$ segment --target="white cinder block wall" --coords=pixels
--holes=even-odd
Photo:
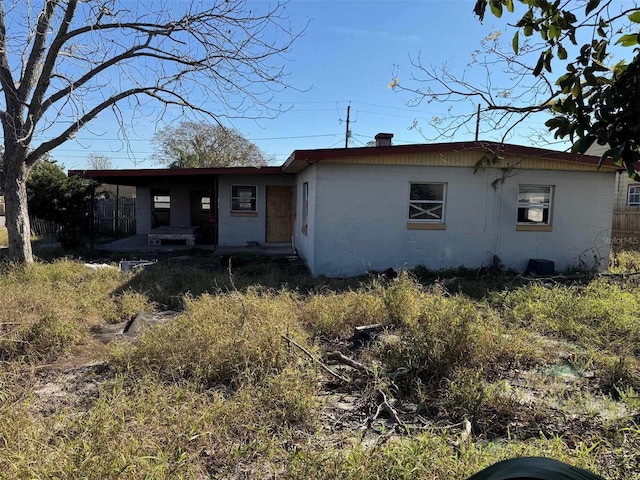
[[[314,263],[314,251],[315,245],[314,238],[316,230],[315,223],[316,173],[316,166],[313,165],[299,173],[296,177],[296,205],[295,209],[296,215],[294,225],[294,242],[296,250],[298,254],[310,268]],[[303,184],[308,181],[308,209],[307,230],[303,233]]]
[[[296,225],[297,246],[314,275],[339,276],[357,275],[372,269],[407,268],[423,265],[431,269],[464,266],[474,268],[489,264],[495,253],[505,265],[523,272],[530,258],[544,258],[554,261],[557,271],[585,262],[593,263],[594,255],[606,263],[613,205],[614,173],[535,170],[515,170],[494,190],[492,183],[502,171],[494,169],[474,173],[471,167],[440,167],[318,164],[298,174],[299,193],[306,174],[310,180],[310,224],[315,226],[314,233],[303,240]],[[443,182],[447,184],[445,211],[446,230],[407,230],[410,182]],[[552,232],[516,231],[518,184],[553,185]],[[302,212],[299,198],[298,215]]]

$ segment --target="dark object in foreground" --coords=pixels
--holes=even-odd
[[[556,460],[542,457],[522,457],[499,462],[477,473],[467,480],[605,480],[600,476],[579,468],[571,466]]]

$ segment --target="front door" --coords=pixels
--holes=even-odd
[[[266,211],[266,243],[290,243],[293,232],[293,191],[291,186],[267,186]]]

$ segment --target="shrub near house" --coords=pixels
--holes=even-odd
[[[90,193],[93,186],[84,184],[78,177],[66,177],[63,168],[54,161],[46,159],[37,164],[30,173],[27,183],[27,192],[30,217],[44,219],[62,226],[59,238],[64,248],[75,248],[79,243],[79,230],[87,214],[90,203]]]

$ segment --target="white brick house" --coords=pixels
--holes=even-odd
[[[490,263],[496,255],[505,266],[524,271],[530,258],[552,259],[558,271],[573,266],[605,268],[608,257],[614,196],[615,166],[597,167],[598,158],[528,147],[482,142],[390,146],[390,135],[383,135],[377,147],[295,150],[282,167],[183,170],[111,171],[72,172],[101,181],[114,181],[113,175],[138,186],[138,234],[147,234],[154,228],[153,211],[170,197],[171,208],[163,223],[177,227],[197,225],[207,214],[216,228],[212,241],[219,245],[245,245],[249,240],[268,245],[291,240],[314,276],[353,276],[372,270],[411,268],[420,265],[433,269],[461,266],[476,268]],[[204,213],[203,199],[209,199]]]

